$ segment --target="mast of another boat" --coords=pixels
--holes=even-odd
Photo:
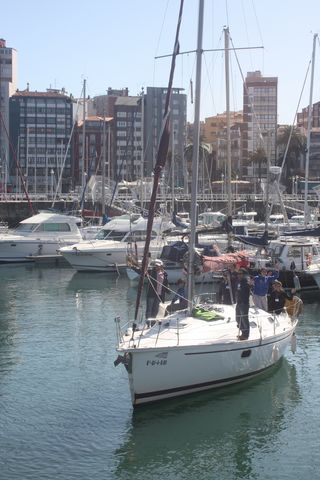
[[[144,195],[144,91],[142,88],[141,97],[141,161],[141,182],[140,199],[141,211],[143,210],[144,206],[144,200],[145,202]]]
[[[196,64],[196,75],[195,98],[194,129],[193,147],[192,168],[191,197],[191,209],[190,216],[191,224],[190,228],[189,247],[188,278],[188,290],[189,308],[190,314],[192,309],[192,301],[194,294],[194,275],[193,275],[195,251],[196,230],[197,212],[197,202],[198,180],[199,151],[200,137],[200,103],[201,81],[202,55],[203,22],[204,12],[204,0],[199,0],[198,32],[197,39],[197,46],[196,55],[197,59]]]
[[[308,114],[307,137],[307,150],[306,155],[305,176],[305,180],[304,203],[304,223],[306,227],[308,220],[308,193],[309,171],[310,148],[311,140],[312,113],[313,107],[312,103],[313,99],[313,94],[314,72],[315,60],[316,40],[319,34],[314,34],[313,41],[312,61],[311,72],[310,90],[309,105]]]
[[[230,121],[230,96],[229,73],[229,28],[225,26],[224,30],[225,48],[225,70],[226,92],[226,116],[227,138],[227,177],[226,181],[227,193],[227,212],[228,220],[232,219],[232,200],[231,177],[232,173],[231,160],[231,144]],[[232,242],[232,231],[228,232],[228,247],[230,247]]]
[[[106,201],[105,189],[106,171],[106,120],[105,113],[104,111],[103,122],[103,145],[102,166],[101,172],[102,176],[102,181],[101,202],[101,213],[103,224],[105,220],[105,215],[106,211],[105,207]]]

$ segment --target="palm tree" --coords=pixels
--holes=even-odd
[[[286,150],[287,150],[283,172],[284,177],[284,182],[287,184],[291,183],[291,178],[298,173],[302,174],[301,161],[301,157],[305,156],[306,150],[306,137],[300,131],[297,127],[293,127],[288,125],[284,127],[282,131],[278,135],[277,144],[280,149],[282,153],[278,156],[278,163],[282,164]]]
[[[258,175],[259,183],[261,183],[262,173],[262,165],[266,166],[267,162],[267,157],[264,149],[260,147],[255,151],[249,153],[248,164],[253,166],[255,172],[256,169],[256,165],[258,168]]]

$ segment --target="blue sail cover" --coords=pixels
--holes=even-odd
[[[303,236],[316,237],[320,237],[320,227],[314,227],[316,228],[306,229],[296,230],[285,232],[281,235],[288,236]]]
[[[268,246],[269,244],[268,233],[266,230],[261,237],[253,236],[235,236],[235,239],[245,244],[259,247]]]

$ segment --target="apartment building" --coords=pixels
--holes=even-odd
[[[9,99],[16,90],[17,80],[17,51],[13,48],[7,48],[5,39],[0,39],[0,192],[6,190],[9,176]]]
[[[144,163],[143,152],[142,104],[143,102],[143,97],[137,96],[118,96],[114,105],[114,163],[113,168],[114,174],[114,178],[120,180],[133,181],[143,176]]]
[[[106,178],[111,178],[113,174],[111,162],[112,154],[113,119],[109,117],[93,116],[88,116],[85,120],[85,125],[83,125],[83,120],[77,122],[75,126],[72,142],[73,150],[73,160],[71,174],[74,185],[84,185],[89,178],[93,175],[97,176],[102,176],[103,162],[105,162],[105,174]],[[85,137],[85,143],[83,140]]]
[[[72,116],[72,98],[63,90],[49,89],[45,92],[33,92],[28,90],[18,91],[10,98],[9,108],[10,114],[10,137],[14,150],[10,155],[10,170],[11,182],[16,190],[21,189],[21,179],[17,167],[18,161],[29,193],[41,193],[50,194],[51,190],[59,188],[59,192],[68,192],[71,186],[71,172],[72,154],[70,146],[73,121]]]
[[[144,115],[143,113],[144,123],[145,163],[145,175],[150,176],[154,168],[158,146],[163,124],[163,114],[164,112],[167,88],[157,87],[147,87],[144,97]],[[176,178],[175,182],[177,186],[183,186],[187,178],[186,166],[184,160],[184,150],[186,143],[186,138],[187,96],[183,92],[184,90],[180,88],[173,88],[171,98],[170,110],[171,114],[171,142],[169,149],[174,152]]]
[[[276,157],[277,109],[277,89],[278,81],[277,77],[266,77],[262,76],[259,70],[254,72],[248,72],[244,83],[243,100],[243,130],[242,153],[242,160],[243,164],[247,164],[251,155],[259,149],[264,149],[266,153],[270,155],[271,164],[274,164]],[[247,175],[252,176],[253,169],[248,168]]]

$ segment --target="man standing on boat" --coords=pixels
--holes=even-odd
[[[166,311],[166,315],[174,312],[179,310],[183,310],[187,308],[188,307],[187,294],[185,288],[185,280],[181,279],[179,279],[177,283],[178,287],[178,288],[172,300],[170,305],[167,307]]]
[[[146,314],[146,318],[156,318],[159,310],[160,301],[163,302],[165,301],[165,293],[167,289],[168,283],[167,274],[163,267],[163,262],[158,259],[153,262],[154,266],[148,277],[147,301]]]
[[[237,274],[237,279],[235,285],[236,313],[236,317],[237,325],[241,332],[238,338],[240,340],[244,340],[248,339],[249,335],[250,327],[248,315],[249,309],[249,301],[251,290],[246,270],[242,268],[240,268]]]
[[[266,268],[261,268],[261,269],[258,275],[254,276],[252,280],[253,284],[253,302],[256,307],[268,312],[268,301],[267,296],[270,286],[274,281],[278,279],[279,275],[279,271],[275,271],[274,273],[268,275],[268,272]]]

